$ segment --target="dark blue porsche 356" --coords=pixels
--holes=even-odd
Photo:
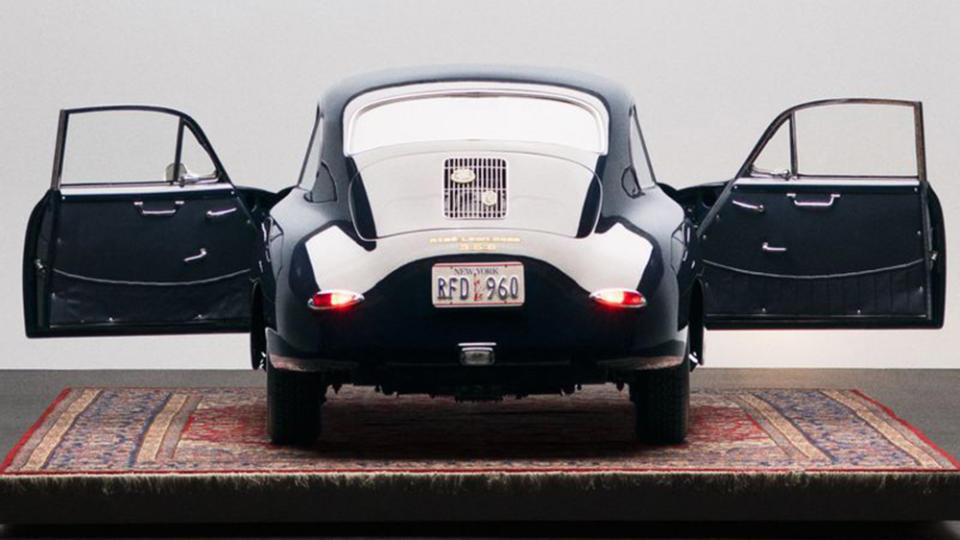
[[[308,443],[320,433],[320,409],[328,388],[344,384],[373,385],[385,393],[425,393],[471,400],[574,391],[582,384],[610,383],[629,387],[639,439],[654,443],[679,443],[686,434],[690,371],[704,360],[704,328],[860,328],[941,327],[944,309],[945,266],[944,231],[940,205],[925,176],[921,104],[899,100],[847,99],[808,103],[787,110],[775,119],[732,180],[678,190],[655,180],[632,99],[621,87],[605,79],[563,71],[488,67],[453,67],[385,72],[348,80],[328,90],[320,103],[298,182],[276,193],[234,185],[197,122],[175,110],[142,106],[95,107],[61,111],[51,188],[30,216],[23,263],[25,327],[30,337],[249,331],[253,367],[267,369],[270,435],[276,443]],[[861,128],[861,120],[893,128]]]

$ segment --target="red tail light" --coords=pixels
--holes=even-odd
[[[308,303],[308,307],[315,310],[340,310],[349,308],[363,301],[364,297],[362,294],[350,291],[340,290],[319,291],[312,296]]]
[[[645,306],[647,302],[644,296],[635,290],[629,289],[612,288],[610,289],[605,289],[593,292],[589,297],[602,305],[618,308],[641,308]]]

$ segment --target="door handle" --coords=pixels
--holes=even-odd
[[[205,248],[200,248],[199,252],[195,255],[189,256],[183,259],[183,263],[189,263],[198,261],[206,257],[208,253]]]
[[[220,210],[206,210],[206,218],[211,219],[216,219],[225,216],[229,215],[237,211],[237,207],[233,207]]]
[[[756,204],[756,205],[734,199],[733,198],[732,204],[740,208],[751,212],[758,213],[764,213],[765,209],[763,204]]]
[[[170,209],[158,210],[148,210],[144,208],[144,201],[136,201],[133,203],[140,215],[145,217],[148,216],[173,216],[184,203],[181,199],[174,201],[174,207]]]
[[[794,205],[798,207],[825,208],[831,207],[837,199],[839,199],[841,195],[838,193],[831,193],[828,200],[824,201],[807,201],[799,200],[796,193],[787,193],[786,196],[792,200]]]
[[[788,251],[787,247],[777,246],[772,246],[767,242],[763,242],[762,247],[761,245],[763,251],[769,253],[783,253]]]

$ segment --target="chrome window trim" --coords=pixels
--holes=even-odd
[[[221,191],[234,192],[234,185],[227,183],[221,182],[214,185],[194,185],[188,184],[182,187],[178,185],[146,185],[142,184],[130,185],[64,185],[60,187],[61,196],[85,196],[149,194],[180,194],[190,192],[206,192]]]
[[[629,115],[628,138],[628,149],[630,153],[630,160],[633,167],[637,181],[641,191],[652,189],[657,187],[657,183],[652,164],[643,134],[639,122],[638,114],[635,106],[630,109]],[[644,186],[637,172],[638,165],[634,159],[634,146],[633,135],[635,131],[640,146],[639,151],[643,158],[643,165],[648,174],[648,184]]]
[[[351,144],[355,122],[360,114],[384,105],[401,101],[440,97],[452,97],[468,95],[524,97],[559,101],[580,107],[592,116],[597,126],[599,155],[606,155],[609,150],[609,112],[600,99],[583,91],[553,85],[484,81],[459,81],[449,82],[424,83],[395,86],[363,93],[351,98],[344,108],[343,117],[343,136],[342,143],[344,155],[351,156],[360,153],[352,151]]]
[[[765,179],[747,177],[737,179],[734,184],[750,186],[780,186],[784,187],[797,186],[900,186],[908,187],[920,185],[919,179],[907,179],[900,177],[891,177],[887,179],[880,177],[869,177],[865,179],[855,178],[821,178],[813,179],[795,178],[787,180]]]
[[[311,164],[310,159],[316,148],[316,166],[313,181],[316,182],[316,177],[319,170],[323,148],[323,128],[324,114],[321,106],[319,103],[316,108],[314,125],[310,135],[306,152],[300,170],[296,186],[300,187],[304,187],[308,168]],[[313,184],[306,187],[312,190]]]

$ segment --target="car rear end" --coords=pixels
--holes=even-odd
[[[609,114],[600,99],[584,92],[546,85],[456,82],[395,87],[366,93],[350,101],[343,113],[343,150],[353,172],[348,191],[352,220],[316,232],[294,253],[291,268],[306,268],[286,306],[277,306],[278,333],[271,338],[276,355],[295,358],[302,369],[348,367],[350,382],[383,384],[388,372],[424,369],[432,375],[413,377],[402,389],[442,393],[436,376],[487,365],[487,371],[467,370],[472,376],[517,380],[497,373],[530,371],[543,382],[551,372],[565,385],[615,379],[616,373],[681,357],[683,344],[677,340],[676,280],[663,278],[670,266],[655,237],[625,223],[599,219],[603,188],[597,172],[609,149]]]

